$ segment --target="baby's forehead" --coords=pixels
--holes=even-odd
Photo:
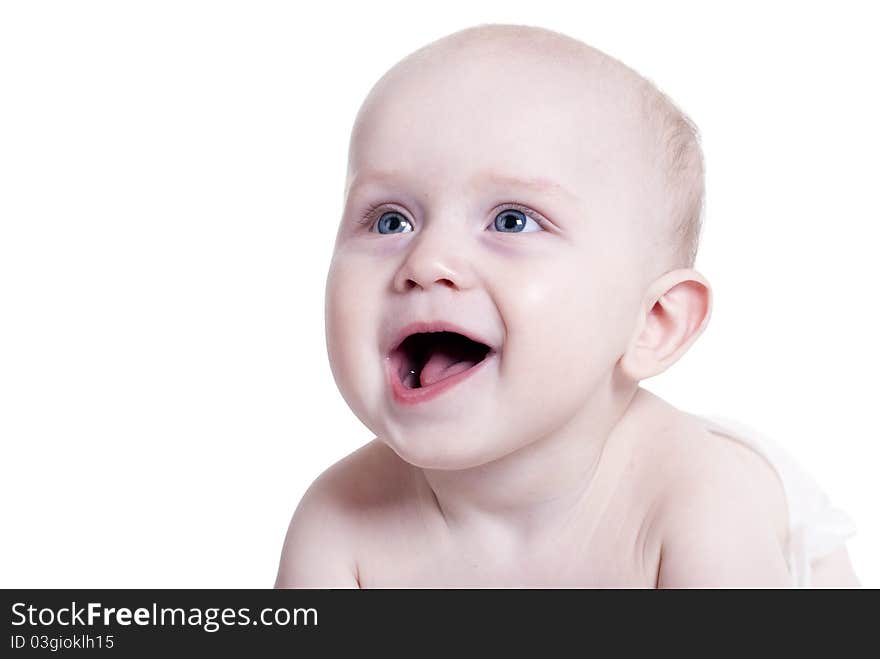
[[[371,92],[357,116],[350,145],[349,164],[352,178],[361,170],[402,171],[447,181],[459,172],[486,184],[498,179],[517,178],[545,188],[581,189],[587,181],[606,184],[617,173],[639,176],[638,168],[644,165],[645,151],[638,113],[630,101],[631,91],[616,82],[595,80],[605,72],[572,71],[572,66],[561,66],[545,59],[515,55],[516,66],[495,51],[483,60],[471,61],[463,72],[463,63],[448,59],[402,66],[381,80]]]
[[[508,137],[522,139],[536,134],[551,138],[557,125],[566,131],[570,139],[577,133],[595,132],[600,136],[623,126],[631,133],[638,129],[644,117],[638,89],[624,76],[607,65],[589,58],[579,63],[548,57],[545,53],[519,52],[508,43],[503,50],[473,47],[475,52],[438,53],[411,61],[407,58],[387,72],[368,94],[357,117],[353,132],[356,136],[365,126],[384,122],[386,128],[394,128],[398,133],[417,134],[420,130],[437,131],[451,125],[471,139],[496,126],[509,128]]]

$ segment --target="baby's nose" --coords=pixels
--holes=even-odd
[[[435,285],[452,289],[463,290],[472,287],[474,277],[469,263],[462,249],[460,242],[429,235],[430,232],[425,232],[414,241],[403,263],[396,273],[394,280],[394,289],[398,292],[405,292],[416,288],[427,289]]]

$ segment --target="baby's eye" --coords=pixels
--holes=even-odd
[[[494,221],[494,226],[497,231],[506,233],[527,232],[542,231],[543,229],[538,222],[521,211],[514,209],[505,209],[497,214]],[[526,229],[530,220],[534,228]]]
[[[410,223],[402,214],[395,211],[390,211],[382,214],[376,224],[376,229],[379,233],[383,234],[402,233],[412,231],[412,227]],[[409,229],[405,229],[408,225]]]

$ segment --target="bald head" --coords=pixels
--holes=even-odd
[[[359,130],[380,106],[386,112],[391,91],[420,79],[431,78],[433,84],[446,80],[457,83],[469,77],[479,78],[487,68],[510,71],[509,83],[529,69],[531,85],[541,78],[541,70],[553,70],[557,76],[551,89],[555,97],[580,95],[592,99],[590,105],[602,104],[606,113],[625,118],[628,133],[632,135],[646,169],[632,172],[633,177],[651,176],[662,191],[660,208],[652,208],[644,223],[654,229],[652,243],[664,255],[662,268],[691,267],[695,259],[702,216],[704,192],[704,167],[697,129],[688,117],[650,81],[614,58],[573,38],[548,29],[528,26],[491,24],[467,28],[426,45],[401,60],[374,85],[358,114],[352,135],[353,151]],[[515,103],[518,95],[551,92],[549,85],[546,90],[511,88],[488,90],[486,97],[461,97],[461,104],[498,103]],[[591,114],[589,107],[583,105],[579,122],[585,126],[600,121],[598,114]],[[611,146],[602,157],[615,155],[615,144]],[[408,118],[401,113],[398,124]]]

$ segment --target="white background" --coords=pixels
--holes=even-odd
[[[348,135],[359,104],[376,79],[397,60],[433,39],[480,22],[515,22],[559,29],[624,61],[667,91],[699,125],[707,160],[707,218],[698,267],[714,284],[715,308],[710,328],[681,363],[645,385],[684,410],[728,415],[758,428],[785,445],[861,527],[849,548],[864,584],[880,587],[880,491],[877,411],[878,325],[878,123],[876,23],[866,13],[870,3],[804,3],[556,2],[386,3],[374,1],[352,5],[249,2],[3,2],[0,13],[0,587],[271,587],[287,522],[305,488],[322,470],[372,437],[348,409],[331,379],[323,336],[323,285],[339,215]]]

